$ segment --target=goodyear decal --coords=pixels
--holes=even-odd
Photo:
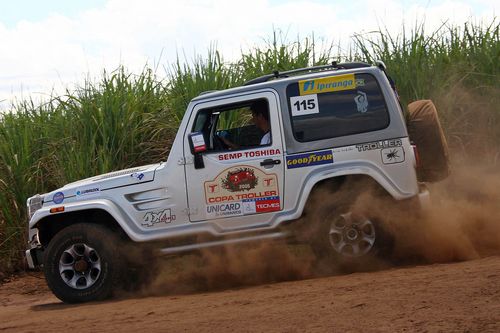
[[[354,74],[347,74],[345,75],[341,75],[309,80],[303,80],[299,81],[299,91],[300,95],[318,94],[322,93],[340,91],[347,90],[351,90],[356,88],[356,82]]]
[[[329,164],[333,163],[333,154],[331,150],[327,150],[323,151],[295,155],[291,156],[287,156],[286,161],[288,169],[297,168],[320,165],[325,164]]]

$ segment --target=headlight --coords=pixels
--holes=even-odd
[[[34,196],[28,199],[28,208],[29,220],[33,216],[35,212],[41,208],[42,208],[43,202],[43,197],[37,194],[37,195]]]

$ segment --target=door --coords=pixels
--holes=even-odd
[[[184,138],[185,161],[193,161],[195,157],[189,144],[189,135],[197,132],[197,141],[202,140],[197,146],[207,150],[195,158],[203,162],[195,168],[195,163],[186,163],[185,168],[188,202],[191,222],[213,221],[225,230],[252,228],[265,225],[271,222],[276,213],[283,209],[284,193],[283,194],[284,168],[280,110],[276,93],[267,91],[225,98],[220,100],[198,104],[194,108]]]

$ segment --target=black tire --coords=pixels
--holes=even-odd
[[[44,255],[44,273],[48,286],[59,299],[67,303],[79,303],[106,299],[112,295],[113,288],[119,285],[120,278],[122,271],[123,263],[120,259],[120,238],[110,230],[100,225],[80,223],[65,228],[55,235],[50,242]]]
[[[339,272],[365,270],[371,270],[375,259],[379,257],[388,258],[392,250],[394,241],[384,224],[387,212],[386,207],[392,206],[392,198],[371,177],[361,176],[333,179],[318,185],[311,194],[306,205],[302,227],[297,233],[299,241],[307,240],[316,258],[316,267],[320,274],[324,273],[328,274]]]
[[[444,179],[450,175],[450,167],[448,146],[441,126],[436,108],[431,100],[419,100],[408,105],[408,130],[411,141],[417,146],[420,160],[420,164],[417,170],[418,180],[428,182],[436,182]]]

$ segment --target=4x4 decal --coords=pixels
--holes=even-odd
[[[143,226],[151,227],[155,224],[163,223],[167,224],[173,221],[175,221],[176,217],[176,216],[171,214],[171,210],[169,209],[165,209],[165,210],[158,212],[148,212],[143,218],[143,223],[140,224]]]

